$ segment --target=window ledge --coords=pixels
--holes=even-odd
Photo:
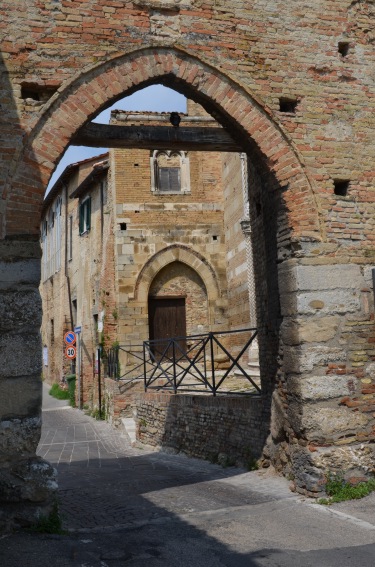
[[[155,190],[151,192],[155,195],[191,195],[191,191],[188,190],[184,191],[163,191]]]

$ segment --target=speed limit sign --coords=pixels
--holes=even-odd
[[[67,346],[65,350],[65,355],[70,359],[75,359],[76,357],[76,347],[72,346]]]

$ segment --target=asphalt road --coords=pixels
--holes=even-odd
[[[54,464],[59,472],[59,501],[66,535],[53,535],[18,533],[0,538],[0,556],[3,567],[162,567],[375,567],[375,499],[373,495],[360,501],[325,507],[290,493],[287,481],[269,470],[249,472],[233,468],[224,469],[216,465],[179,455],[172,455],[133,448],[128,437],[113,430],[108,424],[94,420],[45,395],[43,416],[44,422],[38,453]]]

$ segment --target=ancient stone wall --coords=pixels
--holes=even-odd
[[[78,129],[111,102],[148,84],[162,82],[198,101],[238,139],[261,180],[260,199],[251,204],[251,220],[260,219],[254,235],[258,257],[263,256],[263,279],[258,278],[258,316],[263,338],[260,342],[261,368],[266,372],[269,396],[276,381],[271,421],[273,461],[286,472],[294,473],[299,490],[311,490],[324,473],[327,445],[331,445],[328,466],[369,470],[367,457],[361,461],[361,445],[371,452],[374,440],[373,384],[374,338],[372,269],[375,256],[373,243],[374,211],[373,187],[375,144],[373,18],[372,3],[341,0],[294,1],[287,6],[278,0],[137,0],[125,3],[114,1],[34,1],[25,3],[3,0],[0,9],[1,42],[0,237],[16,251],[11,261],[2,247],[2,280],[8,283],[10,272],[14,289],[21,285],[21,294],[37,291],[39,274],[35,272],[38,253],[39,214],[45,187],[56,164]],[[6,330],[0,354],[7,363],[2,380],[5,398],[13,409],[13,419],[26,420],[35,415],[26,402],[14,401],[14,381],[19,374],[10,359]],[[27,369],[24,379],[39,380],[26,362],[35,345],[40,345],[38,317],[31,323],[22,323],[12,341],[26,345],[16,363]],[[0,467],[7,467],[10,458],[17,461],[19,456],[4,448]],[[9,304],[8,316],[12,321],[18,309]],[[36,440],[31,436],[26,449],[32,453]],[[26,259],[20,250],[31,250]]]
[[[40,260],[41,256],[39,243],[31,239],[23,242],[9,240],[0,242],[0,270],[1,276],[0,295],[0,350],[2,361],[0,372],[0,456],[1,460],[0,487],[1,508],[0,513],[0,529],[11,529],[16,525],[34,521],[37,514],[47,514],[52,510],[53,498],[57,490],[56,471],[49,464],[36,456],[36,451],[40,436],[41,421],[42,369],[42,353],[40,335],[35,331],[35,327],[39,328],[41,323],[41,301],[38,292],[38,286],[40,278]],[[25,507],[25,502],[31,501],[34,505]]]
[[[158,394],[143,394],[135,401],[137,432],[137,439],[147,445],[166,448],[192,456],[218,462],[224,466],[233,465],[251,467],[255,465],[255,460],[261,457],[267,433],[261,399],[201,396]]]

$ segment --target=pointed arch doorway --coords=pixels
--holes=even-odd
[[[186,352],[186,339],[181,337],[186,337],[186,297],[169,296],[157,297],[150,296],[148,300],[149,324],[149,333],[150,341],[153,341],[152,348],[153,354],[157,359],[165,356],[169,358],[174,356],[172,345],[168,347],[169,339],[175,338],[179,338],[178,343],[179,350]]]
[[[157,358],[164,354],[169,357],[173,356],[172,347],[168,348],[168,341],[173,338],[179,338],[176,344],[180,355],[187,351],[186,336],[196,334],[204,330],[208,330],[209,322],[208,306],[206,285],[194,269],[180,261],[175,261],[168,264],[156,275],[149,288],[148,301],[148,313],[149,335],[150,341],[154,341],[152,350]]]

